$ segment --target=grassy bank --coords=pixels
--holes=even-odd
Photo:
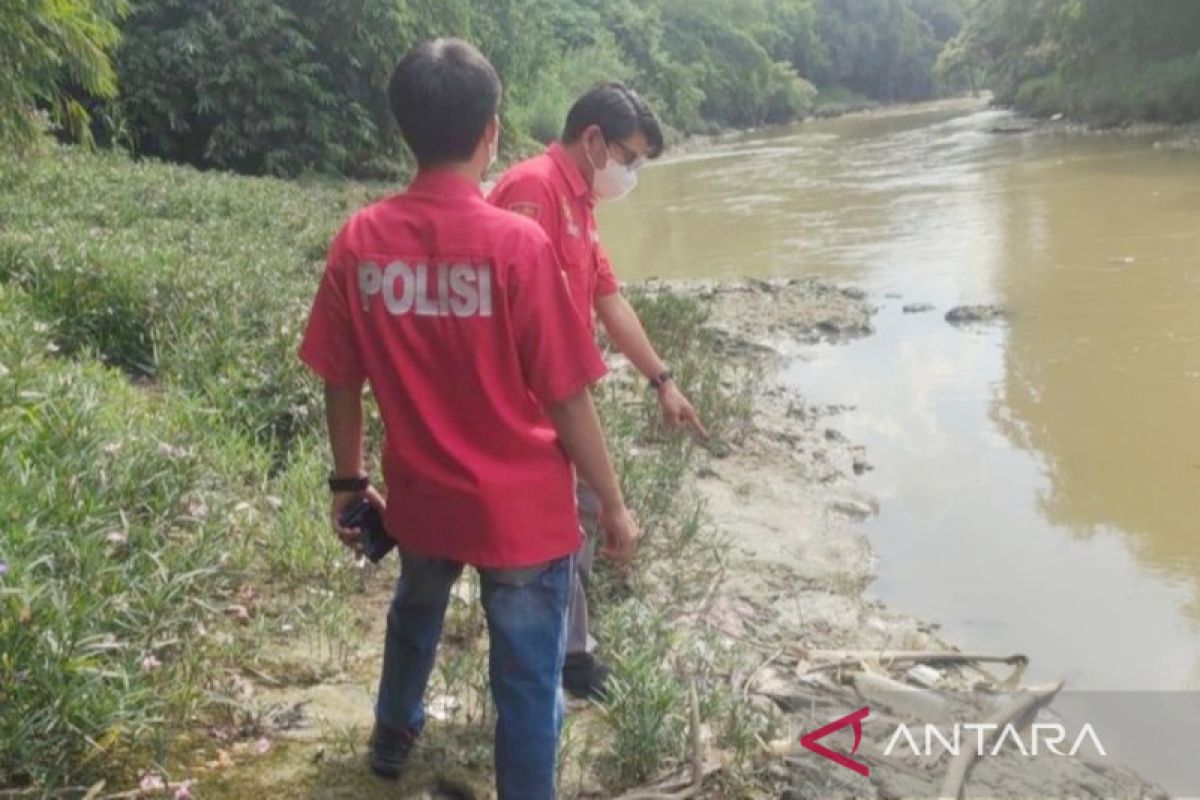
[[[271,731],[241,688],[289,637],[318,640],[333,662],[361,619],[380,611],[366,606],[368,578],[326,530],[323,478],[327,466],[316,384],[293,356],[327,241],[350,210],[386,188],[346,183],[295,183],[232,177],[62,149],[38,160],[0,163],[0,649],[0,788],[48,796],[75,796],[104,779],[109,792],[135,784],[149,771],[177,781],[190,775],[198,751]],[[597,782],[612,790],[637,783],[687,757],[690,685],[697,686],[700,716],[735,764],[748,760],[753,739],[770,721],[742,710],[725,681],[735,654],[672,623],[704,599],[722,571],[722,549],[688,480],[700,452],[692,442],[662,432],[641,381],[619,371],[598,393],[609,434],[630,499],[646,526],[646,546],[637,569],[629,575],[601,574],[598,628],[618,671],[613,701],[566,743],[564,779]],[[748,410],[735,382],[711,360],[703,310],[693,301],[662,295],[638,299],[653,333],[719,435],[735,435]],[[462,604],[436,682],[443,692],[483,688],[480,621]],[[480,732],[489,715],[483,702],[462,724]],[[750,780],[734,769],[724,779]]]

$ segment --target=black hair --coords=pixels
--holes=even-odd
[[[421,167],[467,160],[471,157],[488,124],[498,112],[502,85],[495,70],[488,60],[467,42],[452,38],[442,38],[417,44],[405,55],[392,74],[388,88],[390,107],[405,140]]]
[[[649,158],[657,158],[664,150],[664,140],[659,121],[644,100],[633,90],[620,81],[611,81],[597,85],[577,99],[569,110],[562,135],[562,142],[569,144],[578,141],[586,129],[593,125],[599,126],[607,141],[622,140],[640,131],[645,137],[649,145]]]

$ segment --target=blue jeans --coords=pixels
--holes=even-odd
[[[482,600],[490,636],[489,676],[497,713],[495,736],[495,766],[498,795],[501,800],[552,800],[555,795],[557,747],[563,719],[561,676],[566,644],[566,609],[572,578],[572,557],[566,557],[525,570],[480,570]],[[403,554],[401,573],[388,615],[384,657],[376,710],[377,722],[394,730],[419,733],[425,724],[423,698],[433,665],[452,586],[463,570],[462,563]]]

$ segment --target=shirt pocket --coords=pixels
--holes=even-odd
[[[564,230],[561,237],[560,248],[560,255],[563,261],[563,266],[568,269],[581,270],[589,264],[589,248],[582,235],[574,236]]]

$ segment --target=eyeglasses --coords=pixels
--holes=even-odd
[[[620,151],[621,157],[619,160],[622,164],[631,170],[635,171],[641,168],[645,162],[645,158],[639,155],[633,150],[623,143],[617,140],[613,140],[608,144],[615,145]]]

